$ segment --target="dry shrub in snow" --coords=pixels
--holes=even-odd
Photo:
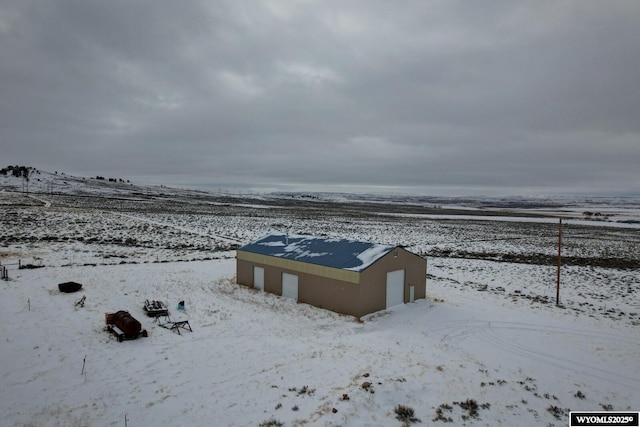
[[[417,422],[421,421],[415,417],[415,412],[413,408],[400,404],[395,407],[394,411],[396,414],[396,419],[403,422],[405,426],[410,423]]]
[[[299,395],[307,395],[311,396],[315,393],[315,389],[311,388],[306,385],[305,385],[298,390],[296,387],[292,387],[288,389],[291,392],[295,392]]]
[[[564,418],[567,414],[567,410],[564,409],[554,405],[550,405],[547,409],[547,411],[551,413],[556,419],[560,420]]]
[[[281,421],[274,419],[276,418],[272,418],[259,424],[259,427],[281,427],[284,425]]]
[[[436,409],[436,414],[432,420],[432,421],[436,421],[453,422],[453,420],[451,417],[444,414],[445,411],[450,412],[451,412],[453,408],[450,405],[446,404],[442,404]]]

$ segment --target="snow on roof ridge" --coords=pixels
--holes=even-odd
[[[239,249],[265,255],[294,260],[353,271],[362,271],[398,246],[359,241],[335,237],[326,237],[294,234],[276,233],[271,233]]]

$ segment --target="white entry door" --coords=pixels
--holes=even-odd
[[[386,292],[386,309],[394,306],[399,305],[404,303],[404,270],[398,270],[387,273]]]
[[[286,273],[282,273],[282,296],[284,297],[291,298],[297,300],[298,298],[298,276]]]
[[[264,268],[256,266],[254,266],[253,271],[253,280],[254,288],[264,291]]]

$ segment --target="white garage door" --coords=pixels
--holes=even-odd
[[[387,273],[386,294],[386,309],[397,305],[403,304],[404,300],[404,270],[397,270]]]
[[[264,268],[256,266],[254,266],[253,273],[253,280],[254,288],[264,291]]]
[[[297,300],[298,298],[298,276],[286,273],[282,273],[282,296],[284,297],[291,298]]]

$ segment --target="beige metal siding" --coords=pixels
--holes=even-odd
[[[388,254],[383,257],[361,273],[360,300],[360,316],[385,309],[386,305],[386,281],[388,272],[405,269],[404,286],[404,303],[409,302],[409,285],[414,285],[415,299],[423,299],[426,295],[426,260],[402,248],[396,248]]]
[[[247,286],[252,287],[254,286],[253,279],[253,264],[247,261],[244,261],[237,257],[236,264],[236,283]],[[265,282],[266,280],[266,271],[265,273]]]
[[[357,316],[358,310],[359,284],[343,281],[288,269],[284,269],[273,265],[259,264],[237,257],[237,284],[253,287],[253,266],[264,267],[264,291],[278,295],[282,295],[282,273],[294,274],[298,276],[298,302],[305,303],[321,308],[327,309],[338,313]]]

